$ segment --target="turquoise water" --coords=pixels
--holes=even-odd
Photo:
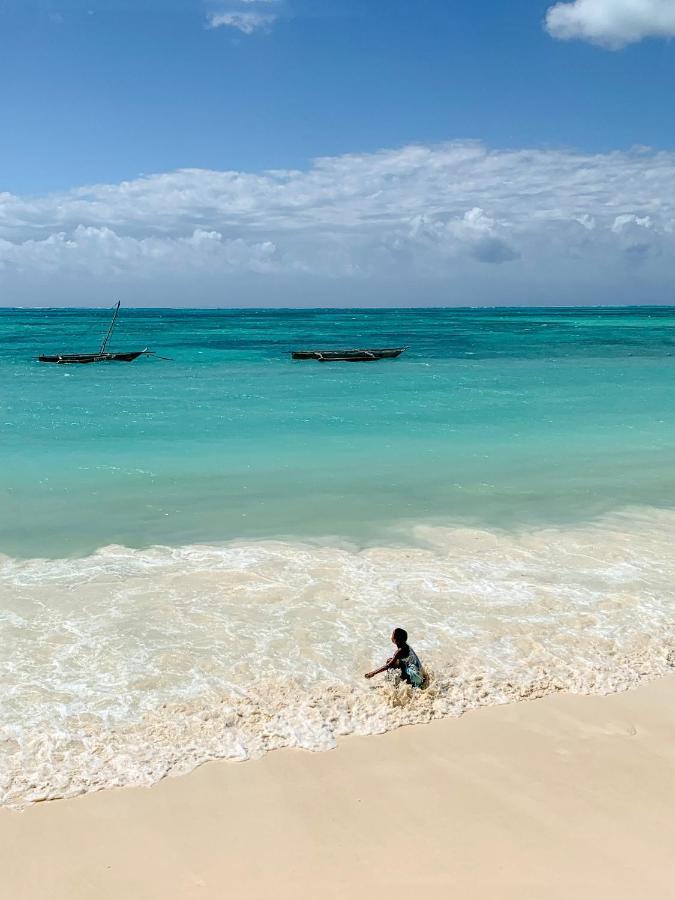
[[[140,548],[160,543],[174,546],[239,538],[340,538],[363,546],[382,541],[395,545],[400,528],[421,521],[502,527],[582,521],[630,505],[675,507],[675,308],[619,309],[252,311],[124,310],[110,349],[151,348],[172,361],[144,357],[131,364],[56,367],[35,362],[36,353],[95,350],[109,317],[103,310],[0,310],[1,456],[0,552],[19,557],[83,555],[111,543]],[[323,364],[290,360],[292,347],[408,345],[401,359],[368,364]]]
[[[282,746],[326,750],[344,733],[367,734],[559,690],[613,692],[672,671],[675,664],[675,308],[654,309],[301,311],[124,311],[113,349],[151,348],[169,359],[143,358],[131,363],[68,367],[38,364],[35,354],[95,349],[108,321],[106,311],[4,310],[0,314],[0,804],[16,805],[118,785],[148,784],[217,757],[245,759]],[[362,677],[387,657],[393,626],[406,626],[429,675],[428,689],[412,692],[392,681]],[[408,345],[401,359],[367,364],[292,362],[288,352],[296,346]]]

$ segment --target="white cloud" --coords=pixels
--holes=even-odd
[[[57,232],[40,239],[31,239],[18,243],[0,239],[0,267],[13,265],[25,271],[37,268],[50,273],[85,272],[96,275],[120,274],[135,269],[147,275],[177,271],[184,273],[191,270],[201,271],[206,267],[216,267],[223,272],[231,271],[269,273],[274,271],[275,246],[271,241],[247,242],[239,238],[226,240],[219,232],[196,229],[186,236],[166,238],[150,236],[140,238],[118,233],[111,228],[79,225],[71,232]]]
[[[227,4],[227,8],[212,12],[208,16],[208,25],[212,28],[227,27],[236,29],[248,35],[261,30],[268,30],[279,18],[278,12],[270,12],[270,8],[276,7],[281,8],[283,0],[233,0]]]
[[[439,302],[452,284],[452,302],[489,302],[495,291],[515,303],[526,291],[545,290],[547,301],[583,299],[576,291],[582,281],[591,296],[634,291],[629,299],[643,300],[645,284],[660,297],[675,283],[675,154],[640,150],[595,155],[553,150],[490,150],[472,141],[317,159],[308,169],[253,172],[185,169],[114,184],[95,185],[37,198],[0,194],[0,303],[8,305],[40,284],[51,297],[66,280],[77,285],[86,278],[103,285],[109,279],[143,280],[145,302],[148,283],[205,285],[200,302],[215,302],[215,285],[237,284],[250,293],[250,302],[294,302],[311,283],[312,299],[389,301],[398,290],[398,302],[418,293],[418,285],[434,282]],[[293,281],[286,297],[277,293]]]
[[[246,34],[251,34],[256,31],[269,28],[277,19],[276,15],[270,13],[266,13],[251,11],[232,11],[228,12],[214,13],[209,16],[209,25],[211,28],[228,27],[234,28]]]
[[[546,28],[553,37],[565,40],[574,39],[584,39],[614,49],[651,37],[667,38],[675,36],[675,0],[574,0],[574,2],[559,2],[549,9],[546,16]]]
[[[429,241],[439,255],[465,254],[481,262],[500,263],[511,261],[519,257],[519,252],[512,247],[507,239],[508,223],[498,223],[487,215],[479,206],[466,211],[463,216],[445,221],[441,219],[433,220],[421,215],[412,220],[409,235],[411,240],[419,244]]]

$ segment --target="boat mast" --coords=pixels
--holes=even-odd
[[[105,353],[106,346],[111,336],[119,313],[120,305],[121,301],[118,301],[115,308],[112,320],[107,333],[101,345],[99,352],[101,354]]]

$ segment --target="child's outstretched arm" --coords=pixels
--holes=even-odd
[[[390,669],[394,667],[396,657],[393,657],[387,660],[386,664],[377,669],[365,674],[365,678],[369,679]]]
[[[369,679],[389,669],[389,665],[387,664],[375,670],[365,674],[365,679]]]

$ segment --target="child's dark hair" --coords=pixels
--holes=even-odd
[[[407,643],[408,635],[406,630],[398,627],[394,629],[393,634],[394,639],[396,642]]]

